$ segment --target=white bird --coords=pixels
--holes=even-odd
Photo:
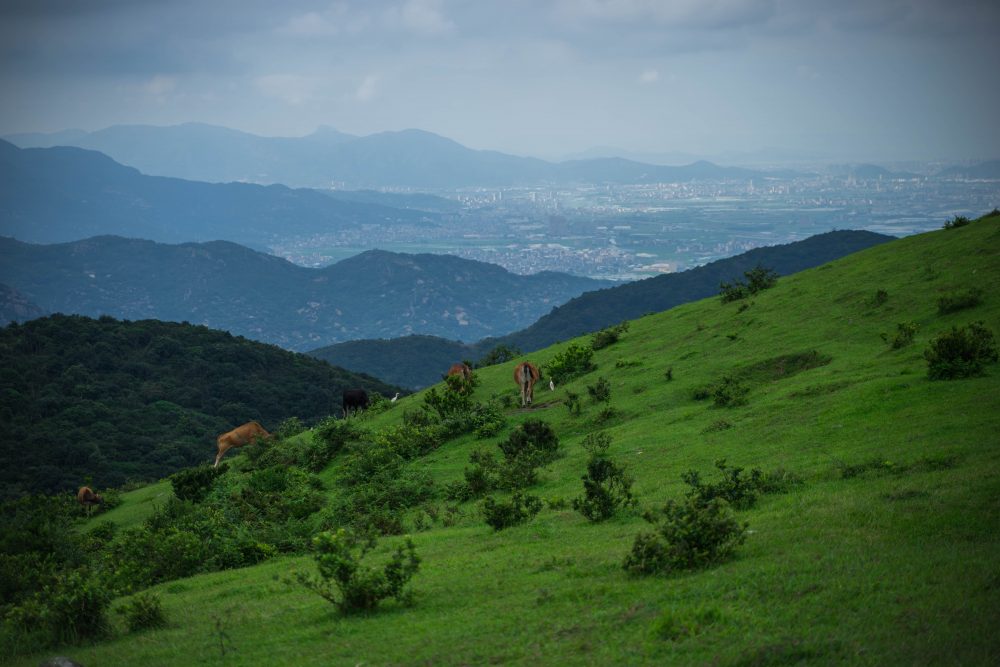
[[[400,393],[398,392],[396,392],[395,396],[389,401],[392,403],[396,402],[399,397]]]
[[[550,379],[549,385],[550,391],[554,391],[555,389],[555,387],[554,380]]]

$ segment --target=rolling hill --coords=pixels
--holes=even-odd
[[[346,614],[295,582],[289,572],[316,572],[311,554],[281,556],[238,571],[201,573],[155,586],[168,624],[133,636],[117,621],[110,636],[83,646],[57,646],[43,653],[34,644],[11,664],[32,666],[48,655],[69,655],[84,664],[183,664],[225,660],[241,664],[314,665],[363,661],[373,664],[715,664],[731,666],[813,664],[993,664],[1000,650],[996,563],[1000,550],[1000,440],[1000,370],[994,360],[972,378],[931,380],[924,352],[938,336],[975,322],[1000,333],[1000,301],[989,291],[959,310],[941,313],[939,299],[1000,283],[1000,216],[963,227],[901,238],[784,278],[749,301],[722,303],[715,297],[635,320],[620,341],[595,353],[596,369],[551,392],[539,392],[531,409],[506,408],[501,433],[482,441],[469,432],[422,453],[398,435],[403,412],[435,400],[429,392],[406,397],[385,413],[361,419],[362,441],[409,454],[401,473],[411,483],[427,478],[432,494],[399,511],[420,560],[411,598],[362,614]],[[743,539],[732,555],[700,568],[647,576],[624,572],[622,562],[648,524],[639,515],[696,492],[693,482],[717,484],[719,458],[740,469],[745,482],[751,467],[767,472],[771,491],[732,512]],[[536,518],[496,532],[486,525],[477,501],[445,501],[443,487],[462,478],[474,449],[490,448],[527,419],[544,419],[559,437],[559,455],[526,491],[545,499]],[[629,470],[640,508],[594,524],[571,508],[587,468],[586,437],[601,431],[610,438],[609,457]],[[151,510],[147,489],[125,494],[122,505],[85,526],[118,525],[101,554],[123,548]],[[350,493],[364,444],[339,456],[319,475],[330,503],[339,508]],[[510,363],[480,370],[473,400],[513,394]],[[260,471],[246,452],[215,483],[221,491]],[[566,409],[571,393],[584,396],[602,377],[608,382],[609,403],[582,402],[579,414]],[[404,539],[388,537],[367,556],[381,567]],[[530,355],[544,365],[569,348],[567,342]],[[908,344],[889,345],[901,322],[914,333]]]
[[[155,319],[192,322],[295,350],[310,349],[335,342],[360,338],[395,337],[418,333],[473,340],[492,335],[501,335],[529,325],[553,307],[589,289],[608,283],[549,271],[523,277],[493,265],[446,255],[411,255],[372,250],[320,269],[307,268],[228,242],[161,244],[150,241],[105,236],[64,244],[34,245],[0,237],[0,283],[9,284],[46,311],[98,316],[105,314],[128,319]]]
[[[25,149],[0,141],[0,234],[32,242],[64,242],[99,235],[113,234],[165,242],[229,240],[260,247],[275,239],[314,234],[360,224],[390,225],[398,223],[431,224],[437,214],[423,211],[393,208],[376,203],[338,199],[313,190],[292,189],[279,185],[265,186],[243,183],[218,184],[146,175],[95,151],[64,147]]]
[[[7,138],[21,147],[50,147],[61,143],[99,151],[149,174],[215,182],[243,181],[268,184],[279,183],[301,187],[329,188],[332,184],[354,188],[402,187],[424,189],[478,186],[503,186],[548,183],[619,183],[765,179],[769,176],[790,176],[792,172],[770,172],[714,165],[703,161],[684,166],[651,165],[619,158],[603,158],[555,163],[491,151],[470,149],[446,137],[415,129],[378,133],[357,138],[326,127],[306,136],[295,138],[262,137],[225,128],[195,123],[163,127],[136,125],[113,126],[93,133],[63,132],[50,135],[14,135]]]
[[[309,354],[346,368],[363,369],[387,380],[404,386],[422,387],[440,380],[442,359],[451,359],[445,366],[459,359],[477,360],[498,344],[528,352],[629,319],[718,293],[720,282],[741,278],[743,273],[761,264],[785,275],[822,264],[865,248],[888,241],[892,237],[864,231],[833,231],[793,243],[761,248],[679,273],[664,275],[584,293],[553,309],[528,327],[506,335],[466,344],[451,340],[422,337],[405,337],[393,340],[357,340],[312,350]]]
[[[149,320],[135,321],[55,315],[0,329],[0,416],[0,478],[4,498],[42,492],[73,491],[88,480],[101,487],[158,478],[214,457],[215,436],[254,418],[271,430],[292,415],[312,424],[339,410],[342,389],[359,387],[391,396],[397,388],[366,375],[349,372],[310,357],[198,326]]]

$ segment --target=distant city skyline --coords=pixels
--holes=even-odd
[[[995,64],[1000,62],[1000,3],[971,0],[814,0],[571,0],[484,2],[465,0],[384,0],[371,2],[135,1],[8,0],[0,5],[0,133],[47,132],[76,128],[92,131],[116,124],[210,123],[265,136],[302,136],[325,124],[355,135],[419,127],[472,147],[559,160],[603,145],[625,153],[684,157],[732,155],[770,149],[772,153],[858,161],[1000,158],[1000,138],[995,117],[1000,100]]]

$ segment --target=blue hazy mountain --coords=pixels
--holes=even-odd
[[[945,178],[970,179],[973,180],[1000,180],[1000,159],[986,161],[970,166],[955,166],[942,170],[938,175]]]
[[[166,244],[108,236],[67,243],[40,246],[0,237],[0,281],[46,312],[99,316],[105,314],[124,319],[156,319],[201,324],[294,350],[304,350],[358,338],[396,337],[417,333],[467,340],[503,335],[524,327],[573,297],[611,283],[552,272],[524,276],[511,273],[498,266],[452,256],[368,251],[324,268],[308,268],[229,242]]]
[[[376,203],[338,199],[314,190],[240,183],[207,183],[174,178],[145,175],[98,152],[70,147],[23,149],[0,140],[0,234],[34,242],[59,242],[110,234],[170,242],[226,239],[249,245],[264,245],[274,238],[313,234],[361,224],[428,223],[436,214],[416,210],[398,209]]]
[[[574,160],[558,163],[486,150],[474,150],[442,136],[416,129],[378,133],[358,138],[326,127],[304,137],[286,138],[262,137],[221,127],[192,123],[163,127],[138,125],[114,126],[81,136],[75,133],[14,135],[7,138],[19,146],[52,146],[56,141],[99,151],[149,174],[216,182],[242,181],[267,184],[280,183],[292,186],[324,188],[334,187],[365,188],[398,187],[429,189],[474,186],[504,186],[549,183],[621,183],[764,178],[781,173],[724,167],[701,161],[687,166],[653,165],[621,158]]]

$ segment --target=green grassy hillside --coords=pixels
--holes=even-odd
[[[496,533],[485,524],[473,501],[449,513],[439,488],[461,477],[472,450],[484,444],[465,434],[410,465],[430,473],[439,496],[406,520],[423,565],[412,581],[416,594],[412,607],[387,602],[375,614],[342,616],[328,602],[284,580],[290,571],[315,571],[310,556],[278,558],[252,568],[207,574],[159,585],[168,627],[44,654],[69,654],[83,664],[240,665],[420,664],[647,664],[786,665],[800,664],[996,664],[1000,655],[1000,437],[1000,367],[991,363],[982,377],[931,382],[923,354],[933,336],[976,320],[1000,334],[1000,217],[989,217],[967,226],[897,240],[780,280],[776,286],[749,299],[723,304],[715,297],[633,321],[620,341],[595,353],[596,370],[552,391],[539,387],[533,409],[510,409],[507,430],[485,442],[490,447],[516,423],[539,417],[553,425],[563,452],[529,491],[550,501],[532,522]],[[712,480],[714,460],[794,473],[804,482],[785,494],[763,496],[755,508],[735,512],[750,530],[733,558],[713,567],[669,576],[630,577],[621,567],[636,534],[648,527],[636,511],[596,525],[561,503],[581,494],[586,457],[580,442],[597,429],[612,436],[611,457],[629,466],[641,506],[649,509],[686,492],[680,475],[693,468]],[[740,377],[748,391],[745,405],[726,409],[692,396],[725,375]],[[600,376],[610,381],[613,415],[601,421],[603,407],[584,398],[581,415],[570,414],[564,403],[569,391],[584,396]],[[512,363],[480,370],[476,399],[513,392]],[[985,290],[981,304],[944,315],[938,313],[938,298],[976,287]],[[394,424],[423,400],[418,393],[364,423],[373,429]],[[918,326],[912,344],[894,350],[880,337],[911,321]],[[829,362],[802,371],[781,356],[813,352],[809,359]],[[569,343],[532,353],[531,360],[545,365]],[[374,554],[383,558],[402,538],[384,538]],[[333,492],[341,462],[320,474]],[[126,494],[120,513],[142,499]],[[39,653],[14,664],[38,664]]]

